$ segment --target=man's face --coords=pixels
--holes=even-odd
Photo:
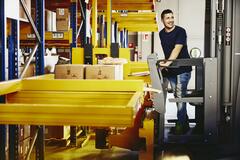
[[[164,24],[165,28],[170,29],[172,29],[174,26],[174,17],[172,13],[167,13],[169,14],[165,14],[162,20],[163,24]]]

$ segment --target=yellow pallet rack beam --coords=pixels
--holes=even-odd
[[[130,62],[124,65],[124,79],[127,80],[145,80],[143,81],[148,83],[152,81],[151,80],[149,74],[148,75],[149,70],[147,62]]]
[[[38,78],[34,79],[30,78],[21,80],[9,81],[0,83],[1,91],[1,95],[6,95],[6,104],[0,104],[1,109],[0,112],[0,124],[16,124],[45,125],[73,125],[96,126],[106,127],[109,126],[121,127],[132,126],[134,121],[134,116],[136,112],[136,108],[141,102],[143,94],[143,81],[134,81],[94,80],[62,80],[46,79]]]
[[[1,87],[0,91],[0,95],[4,95],[14,92],[20,91],[22,87],[21,80],[13,80],[9,81],[5,81],[0,83],[0,89]]]
[[[32,90],[45,91],[51,90],[54,91],[85,91],[87,92],[92,91],[90,92],[99,91],[119,91],[117,92],[124,91],[130,91],[128,92],[135,91],[143,91],[143,85],[144,85],[142,81],[138,81],[130,80],[132,81],[112,80],[81,80],[73,79],[65,80],[61,79],[49,80],[42,79],[38,80],[29,79],[26,79],[22,80],[22,88],[23,90],[34,91]]]
[[[133,32],[157,32],[158,30],[157,17],[156,19],[157,14],[154,12],[128,12],[128,13],[121,14],[123,13],[112,13],[112,21],[114,21],[118,23],[119,30],[127,29],[128,31]],[[106,13],[99,13],[100,15]]]
[[[63,32],[58,31],[54,32],[47,32],[46,30],[45,35],[45,40],[65,40],[70,42],[71,44],[72,34],[71,28],[69,31]],[[24,33],[20,35],[20,40],[35,40],[36,37],[35,37],[33,33]]]
[[[113,20],[118,21],[118,22],[121,21],[125,21],[129,20],[127,21],[136,20],[155,20],[156,18],[156,12],[129,12],[125,14],[121,13],[113,13],[112,16]]]

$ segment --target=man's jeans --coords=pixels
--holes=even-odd
[[[187,72],[173,77],[169,77],[167,78],[170,83],[171,87],[173,91],[175,99],[176,98],[181,98],[185,96],[187,91],[187,86],[191,77],[191,72]],[[188,119],[186,107],[186,103],[180,102],[182,103],[177,103],[177,110],[178,108],[177,114],[178,122],[181,124],[186,124]]]

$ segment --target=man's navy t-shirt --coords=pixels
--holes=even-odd
[[[178,26],[175,26],[174,30],[170,32],[166,32],[165,29],[162,29],[159,33],[160,38],[162,47],[164,52],[165,58],[166,59],[168,59],[170,56],[172,51],[175,47],[176,44],[180,44],[184,46],[183,47],[177,58],[178,59],[185,59],[190,58],[187,47],[187,37],[185,29],[182,28]],[[175,76],[186,72],[190,72],[192,71],[192,67],[190,66],[181,66],[183,67],[175,68],[169,68],[167,72],[167,76]]]

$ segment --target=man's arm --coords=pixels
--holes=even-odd
[[[181,44],[176,44],[170,55],[171,56],[167,59],[169,60],[173,60],[177,59],[178,56],[181,51],[181,50],[183,47],[183,45]],[[160,62],[160,66],[162,67],[166,67],[170,65],[172,62],[173,61],[168,61],[164,62]]]

